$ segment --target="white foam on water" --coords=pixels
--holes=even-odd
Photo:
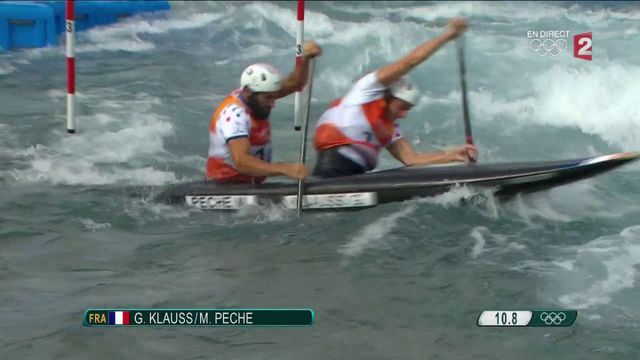
[[[516,271],[520,271],[530,273],[535,273],[549,275],[553,276],[553,275],[558,273],[558,271],[573,271],[575,264],[574,260],[549,261],[527,260],[523,260],[517,264],[509,267],[510,270]]]
[[[66,89],[58,88],[54,89],[50,89],[46,91],[46,95],[51,98],[54,99],[61,99],[66,97],[67,96],[67,92]]]
[[[121,129],[108,132],[98,131],[88,131],[82,136],[63,137],[56,150],[66,155],[80,154],[81,157],[94,163],[102,162],[113,163],[121,163],[128,162],[142,155],[152,155],[163,152],[163,138],[173,134],[173,125],[164,121],[160,121],[152,116],[138,116],[138,122]],[[98,121],[102,125],[107,125],[114,121]],[[103,118],[109,119],[109,115]]]
[[[249,64],[253,61],[261,61],[265,57],[274,53],[273,48],[265,45],[260,44],[256,44],[248,47],[239,52],[234,55],[230,56],[226,59],[214,62],[214,64],[219,66],[228,64],[229,63],[244,63]],[[279,70],[284,73],[286,70],[283,68]],[[275,68],[281,68],[278,64]]]
[[[640,11],[636,10],[619,11],[610,9],[600,9],[596,10],[586,9],[582,9],[578,3],[577,5],[572,6],[566,14],[567,18],[574,22],[582,25],[586,25],[589,29],[597,29],[597,30],[610,28],[615,25],[623,21],[635,22],[640,20]]]
[[[159,221],[177,219],[185,219],[194,213],[200,212],[200,210],[195,208],[174,206],[158,203],[145,198],[140,198],[132,201],[125,205],[124,213],[139,221],[145,223],[153,221]]]
[[[631,213],[637,212],[640,207],[631,200],[613,198],[606,187],[598,187],[595,181],[585,180],[542,192],[531,194],[519,194],[511,201],[501,206],[504,210],[517,215],[531,228],[541,227],[539,219],[556,223],[568,223],[578,221],[601,219],[616,219]],[[615,201],[619,206],[612,208],[606,204]]]
[[[520,3],[498,2],[446,2],[396,8],[379,6],[373,7],[359,7],[341,4],[334,8],[356,14],[367,14],[375,16],[386,16],[390,14],[399,15],[403,18],[418,19],[430,25],[433,24],[441,26],[454,17],[464,16],[489,17],[495,21],[506,20],[507,25],[513,21],[524,22],[536,22],[547,18],[556,20],[567,13],[566,9],[552,4],[519,2]]]
[[[248,22],[246,24],[253,24],[254,27],[259,28],[264,25],[260,22],[268,21],[279,27],[293,37],[295,37],[297,30],[297,16],[294,9],[289,9],[266,2],[253,2],[243,8],[254,21]],[[305,12],[305,37],[310,38],[319,39],[331,36],[336,32],[335,24],[338,22],[331,19],[326,15],[318,12],[311,11],[307,9]]]
[[[546,196],[534,196],[529,197],[525,200],[520,196],[517,197],[520,199],[519,206],[516,207],[518,215],[525,219],[529,225],[535,226],[533,220],[536,218],[541,218],[550,221],[567,223],[575,220],[574,218],[565,214],[554,208],[552,204]]]
[[[163,171],[150,166],[133,169],[124,169],[120,168],[112,169],[101,169],[91,162],[81,159],[71,161],[57,157],[49,157],[31,161],[31,168],[27,170],[11,170],[7,172],[16,182],[47,182],[51,184],[74,185],[96,185],[119,184],[154,185],[160,185],[175,182],[176,178],[174,174],[169,172]]]
[[[157,48],[152,42],[140,39],[140,34],[163,34],[172,31],[202,28],[207,26],[224,17],[224,13],[199,13],[197,14],[189,14],[184,18],[154,19],[149,19],[134,17],[118,23],[105,26],[97,27],[81,33],[76,49],[77,53],[105,51],[118,51],[141,52]]]
[[[469,236],[475,241],[470,253],[470,257],[474,259],[479,259],[487,256],[491,257],[495,255],[499,255],[516,252],[519,253],[526,252],[528,249],[526,245],[517,242],[518,238],[517,236],[508,236],[501,234],[492,232],[488,227],[482,226],[476,226],[471,229]]]
[[[586,134],[596,135],[610,144],[623,149],[636,149],[640,135],[640,103],[636,98],[640,90],[640,66],[628,65],[616,63],[598,64],[588,67],[573,67],[556,65],[541,73],[527,76],[533,87],[534,95],[511,100],[496,97],[490,92],[472,92],[470,96],[473,112],[485,121],[499,116],[511,118],[521,124],[534,124],[576,128]]]
[[[422,204],[430,204],[440,206],[444,208],[459,207],[463,200],[467,200],[475,198],[479,193],[465,186],[457,186],[449,191],[436,196],[416,199],[404,202],[407,206],[404,209],[377,220],[364,227],[344,245],[340,248],[339,253],[351,257],[359,255],[365,250],[371,248],[380,248],[389,245],[386,239],[397,223],[402,218],[410,215]]]
[[[40,59],[46,56],[53,55],[59,55],[58,48],[49,46],[47,47],[41,48],[25,49],[17,50],[15,59],[16,63],[24,65],[31,64],[31,60],[35,60]]]
[[[418,207],[414,204],[410,204],[401,210],[386,216],[379,218],[365,226],[354,236],[337,251],[341,254],[350,257],[354,257],[359,255],[366,250],[372,248],[379,248],[388,245],[386,240],[398,221],[402,218],[411,215]]]
[[[94,232],[98,230],[110,229],[111,228],[111,224],[107,222],[108,223],[98,223],[93,220],[89,218],[79,218],[80,223],[87,229],[88,229]]]
[[[478,92],[470,90],[469,95],[470,111],[475,115],[474,120],[483,121],[493,120],[496,116],[508,116],[520,122],[531,120],[531,114],[537,104],[535,98],[531,97],[508,100],[495,95],[489,91]]]
[[[418,203],[425,204],[430,204],[439,205],[445,208],[454,207],[459,207],[462,203],[462,201],[472,199],[477,196],[481,193],[470,187],[464,186],[458,186],[456,185],[450,190],[437,196],[421,198],[416,200]]]
[[[247,223],[256,224],[264,224],[282,222],[288,221],[296,217],[296,212],[285,208],[284,205],[266,204],[259,206],[247,206],[232,214],[233,221],[232,225],[246,225]]]
[[[640,33],[640,30],[637,28],[628,28],[624,31],[624,35],[629,36],[631,36],[636,35]]]
[[[583,317],[588,320],[593,321],[602,320],[602,316],[600,315],[594,314],[590,314],[582,315],[581,313],[581,318]]]
[[[449,92],[447,96],[442,97],[438,97],[427,94],[420,97],[420,102],[416,106],[416,110],[418,110],[435,104],[448,105],[459,105],[461,102],[461,92],[456,90]]]
[[[354,74],[365,75],[363,69],[368,62],[367,57],[368,51],[364,51],[355,55],[341,66],[344,71],[337,71],[332,68],[318,69],[318,76],[314,80],[314,87],[325,89],[327,96],[323,94],[325,99],[329,98],[333,99],[344,96],[351,87],[358,79]]]
[[[477,258],[484,250],[485,244],[486,246],[486,241],[481,231],[480,230],[482,229],[486,230],[486,228],[484,227],[474,227],[471,232],[470,236],[475,239],[475,243],[472,249],[471,253],[471,257],[473,258]]]
[[[78,45],[76,48],[76,53],[82,54],[83,53],[87,53],[103,51],[117,51],[140,52],[156,49],[153,43],[142,40],[133,35],[131,39],[121,39],[116,41],[94,44],[88,44]]]
[[[190,167],[195,170],[202,171],[206,167],[207,155],[205,152],[205,154],[196,155],[198,154],[184,156],[180,157],[177,161],[182,165],[180,166],[186,166]]]
[[[164,149],[164,139],[174,134],[174,126],[163,117],[155,114],[151,111],[153,104],[159,104],[160,100],[145,94],[134,94],[130,100],[119,102],[123,105],[119,108],[112,107],[108,92],[95,91],[101,94],[80,94],[84,101],[92,101],[94,110],[107,109],[112,108],[109,112],[77,117],[78,133],[71,135],[55,133],[48,137],[46,144],[37,144],[21,149],[4,149],[3,152],[10,152],[10,157],[22,165],[6,172],[14,181],[25,182],[48,182],[54,184],[85,185],[127,184],[134,185],[160,185],[175,181],[176,177],[174,173],[152,166],[159,160],[165,160],[170,156]],[[49,91],[50,96],[58,96],[57,91]]]
[[[416,199],[415,201],[421,204],[432,204],[442,206],[443,208],[458,207],[462,206],[466,203],[470,203],[476,206],[479,213],[490,218],[495,219],[499,218],[499,204],[493,193],[496,190],[492,188],[475,188],[471,186],[461,185],[456,185],[445,193],[435,196]],[[459,166],[466,166],[462,164]]]
[[[566,260],[564,261],[557,261],[551,262],[555,265],[563,269],[568,271],[572,271],[574,268],[574,264],[575,262],[571,260]]]
[[[0,63],[0,75],[7,75],[12,73],[17,70],[14,66],[12,66],[10,62],[6,62],[2,61]]]
[[[219,12],[217,13],[202,13],[188,14],[185,18],[179,17],[173,17],[166,19],[143,19],[133,18],[127,21],[105,29],[106,34],[115,36],[123,34],[134,33],[157,34],[165,33],[176,30],[197,29],[207,26],[214,23],[228,15],[228,12]]]
[[[624,228],[621,234],[601,237],[577,248],[576,258],[573,267],[569,273],[589,280],[590,285],[572,291],[563,295],[559,296],[558,300],[562,305],[578,309],[585,309],[611,303],[613,297],[621,291],[633,287],[638,274],[637,267],[640,263],[640,225]]]

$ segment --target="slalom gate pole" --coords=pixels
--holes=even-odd
[[[71,134],[75,134],[75,109],[74,105],[75,97],[75,69],[74,46],[74,34],[75,30],[74,19],[74,0],[66,0],[66,52],[67,74],[67,132]]]
[[[307,140],[308,126],[310,114],[310,105],[312,93],[312,88],[314,71],[315,59],[309,59],[309,70],[308,95],[306,103],[304,126],[302,139],[301,143],[300,158],[300,162],[305,165],[306,159],[306,146]],[[298,216],[300,216],[302,211],[303,203],[303,192],[304,184],[302,178],[298,182],[297,212]]]
[[[298,0],[297,5],[297,23],[296,46],[296,51],[295,64],[296,68],[302,67],[303,58],[302,49],[304,38],[304,0]],[[301,93],[303,89],[302,87],[295,92],[294,107],[294,129],[298,131],[302,130],[300,125],[302,116],[302,98]]]

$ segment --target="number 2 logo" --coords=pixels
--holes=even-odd
[[[591,31],[586,33],[578,34],[574,35],[574,57],[585,60],[590,61],[592,60],[592,35]]]

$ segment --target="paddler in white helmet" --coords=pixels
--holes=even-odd
[[[461,145],[442,152],[418,153],[404,137],[396,121],[407,116],[408,111],[419,101],[419,91],[416,85],[405,76],[410,70],[424,61],[446,43],[462,34],[468,26],[464,19],[454,19],[449,23],[446,31],[436,38],[423,43],[398,60],[362,77],[343,98],[334,101],[317,122],[314,143],[317,153],[317,162],[312,175],[324,177],[332,177],[359,174],[372,170],[376,167],[381,149],[385,148],[397,159],[406,165],[418,165],[470,161],[477,158],[477,148],[472,145]]]
[[[229,94],[216,109],[211,119],[209,130],[210,144],[206,169],[206,179],[221,183],[261,183],[266,177],[282,175],[301,180],[308,174],[304,163],[271,163],[271,136],[269,118],[270,112],[275,106],[275,100],[291,94],[305,85],[307,79],[309,59],[321,55],[321,48],[314,41],[306,41],[303,46],[303,57],[302,66],[298,67],[283,80],[275,67],[268,64],[260,63],[248,66],[242,73],[240,80],[240,87]]]

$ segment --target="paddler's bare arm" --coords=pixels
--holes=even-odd
[[[388,151],[397,159],[407,166],[414,165],[418,165],[437,164],[453,162],[468,162],[472,159],[477,160],[477,148],[473,145],[461,145],[442,152],[422,153],[417,153],[410,144],[407,139],[403,138],[398,140],[391,145],[387,147]]]
[[[377,73],[378,81],[384,86],[388,86],[406,74],[414,67],[418,65],[424,61],[439,49],[443,45],[447,42],[457,37],[464,32],[467,27],[467,22],[463,19],[454,19],[449,23],[446,31],[434,39],[429,40],[421,44],[406,55],[398,60],[378,70]]]
[[[310,59],[321,55],[322,51],[319,45],[312,40],[304,42],[303,49],[302,66],[295,68],[283,81],[281,89],[275,93],[276,99],[284,97],[296,91],[296,90],[305,86],[308,79],[309,58]]]
[[[241,174],[251,176],[271,176],[282,175],[297,179],[302,179],[308,174],[304,164],[294,163],[271,163],[261,160],[250,153],[251,146],[247,137],[231,139],[227,142],[236,168]]]

